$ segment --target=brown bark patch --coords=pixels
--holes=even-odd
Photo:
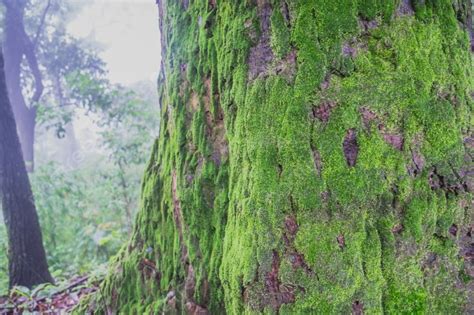
[[[433,167],[430,171],[429,176],[429,184],[432,190],[441,189],[447,193],[451,193],[457,195],[464,191],[468,192],[468,188],[463,178],[461,178],[457,172],[452,168],[452,170],[455,176],[455,179],[444,176],[438,172],[437,168]]]
[[[470,40],[471,48],[471,52],[474,52],[474,36],[473,17],[473,12],[474,10],[469,10],[468,8],[467,13],[468,11],[465,25],[466,23],[466,28],[468,32]],[[467,3],[469,3],[473,4],[472,0]]]
[[[178,234],[181,246],[181,258],[183,263],[188,263],[188,250],[184,240],[183,217],[181,207],[181,202],[180,202],[177,190],[178,190],[177,185],[177,175],[175,169],[172,174],[172,188],[173,210],[173,215],[176,227],[177,227]]]
[[[352,314],[355,315],[363,315],[364,313],[364,307],[363,303],[357,300],[353,302],[352,307]]]
[[[362,120],[363,124],[366,129],[369,129],[372,122],[377,123],[378,130],[379,130],[385,142],[393,147],[401,152],[403,149],[404,141],[404,137],[400,132],[394,131],[388,131],[384,124],[382,123],[377,114],[373,111],[366,107],[361,107],[359,110]]]
[[[285,218],[285,222],[286,234],[287,235],[289,240],[294,240],[295,237],[299,228],[297,223],[294,217],[292,216],[288,216]]]
[[[470,276],[474,278],[474,232],[473,234],[474,229],[474,225],[472,224],[462,229],[461,234],[460,241],[459,239],[460,254],[465,260],[470,269],[468,273]]]
[[[209,78],[204,81],[205,90],[205,94],[203,98],[204,102],[204,106],[206,122],[206,133],[211,143],[213,150],[212,156],[211,157],[216,165],[220,165],[223,159],[225,159],[228,155],[228,143],[226,137],[226,131],[224,121],[224,112],[220,106],[216,106],[216,113],[211,112],[211,100],[212,96],[217,103],[218,99],[218,95],[213,95],[211,84],[211,79]]]
[[[404,228],[402,224],[398,224],[396,225],[391,229],[392,233],[396,234],[400,234],[403,230]]]
[[[208,310],[205,308],[193,302],[187,302],[185,306],[186,306],[186,313],[190,315],[205,315],[209,314]]]
[[[464,141],[465,153],[464,162],[465,162],[460,171],[460,176],[464,179],[465,183],[465,187],[466,191],[470,192],[474,192],[474,135],[471,135],[465,138]]]
[[[313,107],[312,112],[313,117],[316,118],[322,122],[327,123],[329,120],[331,113],[332,109],[336,107],[336,102],[331,100],[328,100],[321,102],[319,106],[315,107]]]
[[[292,50],[282,59],[277,61],[277,62],[274,69],[275,69],[275,74],[283,76],[289,83],[293,81],[296,74],[296,67],[297,55],[296,50]]]
[[[344,249],[346,245],[345,240],[345,238],[343,234],[339,234],[336,239],[340,249]]]
[[[187,269],[186,276],[184,286],[185,294],[186,298],[190,299],[194,296],[196,283],[195,274],[194,269],[191,263],[189,261],[185,263],[187,264]]]
[[[423,260],[422,263],[422,270],[425,271],[431,269],[436,269],[439,267],[438,258],[437,254],[435,253],[429,252]]]
[[[202,282],[200,290],[202,304],[207,305],[209,305],[208,304],[210,300],[210,285],[208,280],[206,279],[205,278]]]
[[[194,268],[191,263],[189,257],[189,251],[184,238],[185,228],[181,204],[178,194],[178,186],[176,170],[173,170],[172,177],[172,189],[173,211],[173,215],[179,238],[181,249],[181,262],[186,272],[184,287],[184,298],[186,302],[186,309],[189,314],[208,314],[206,308],[195,303],[194,299],[196,283],[196,278]]]
[[[383,134],[383,138],[385,142],[393,147],[398,150],[401,151],[403,150],[404,139],[402,135],[400,134],[395,134],[384,132]]]
[[[194,269],[189,259],[189,251],[185,242],[184,237],[185,228],[184,224],[184,220],[182,212],[181,203],[178,194],[178,187],[176,170],[174,170],[172,174],[172,189],[173,211],[173,215],[176,227],[177,227],[179,239],[181,247],[181,262],[184,267],[186,271],[186,276],[184,286],[185,299],[188,301],[186,305],[190,304],[190,305],[194,307],[187,309],[193,311],[189,314],[208,314],[206,313],[201,313],[201,309],[206,309],[198,305],[193,300],[195,292],[195,285],[196,281]]]
[[[285,228],[283,237],[285,244],[285,253],[294,269],[301,268],[309,275],[314,275],[314,273],[305,260],[304,255],[298,252],[295,247],[294,243],[299,227],[294,216],[290,215],[285,218]]]
[[[356,164],[357,159],[359,150],[357,139],[357,134],[355,129],[349,129],[346,134],[345,138],[343,142],[343,150],[347,163],[349,167],[354,167]]]
[[[189,0],[182,0],[182,6],[184,10],[187,10],[189,6]]]
[[[165,299],[166,303],[171,310],[177,310],[177,302],[176,295],[174,291],[169,291]]]
[[[316,171],[318,176],[321,176],[322,168],[322,161],[321,156],[319,152],[316,148],[312,148],[312,154],[314,165]]]
[[[375,112],[372,111],[366,107],[361,107],[359,111],[360,111],[363,123],[365,128],[369,128],[371,122],[375,121],[377,120],[377,116]]]
[[[410,149],[412,160],[410,164],[408,166],[408,172],[411,176],[415,177],[422,173],[421,172],[424,168],[425,164],[425,160],[422,154],[421,153],[421,145],[423,141],[422,137],[423,136],[418,134],[415,138],[411,144],[411,148]]]
[[[358,23],[361,30],[364,34],[366,34],[370,33],[370,31],[376,28],[380,25],[378,21],[376,20],[368,20],[363,18],[359,18]]]
[[[474,292],[474,281],[472,281],[474,278],[474,224],[472,223],[460,227],[458,232],[459,236],[457,242],[459,249],[459,254],[462,258],[464,262],[464,269],[463,271],[471,280],[462,284],[466,292]],[[465,314],[471,314],[474,310],[474,295],[469,293],[465,309]],[[470,220],[473,223],[473,217],[471,213]],[[468,205],[472,208],[473,204]]]
[[[277,167],[277,172],[279,177],[281,177],[283,172],[283,166],[280,164],[278,164]]]
[[[459,249],[459,255],[463,258],[464,262],[464,270],[465,274],[474,279],[474,225],[473,223],[461,226],[458,231],[459,235],[457,242]]]
[[[248,61],[249,67],[249,79],[253,80],[259,77],[264,77],[266,76],[274,58],[273,52],[271,48],[270,39],[270,21],[272,10],[270,3],[266,0],[258,0],[257,3],[258,4],[257,8],[261,31],[260,33],[260,37],[256,46],[252,47],[250,50]]]
[[[357,48],[354,44],[353,42],[344,42],[342,46],[342,52],[343,56],[348,57],[355,58],[357,55]]]
[[[196,92],[192,92],[191,95],[189,102],[191,110],[194,112],[198,110],[199,108],[199,96]]]
[[[411,16],[415,14],[415,13],[411,0],[401,0],[400,4],[395,13],[395,16],[398,17],[407,16]]]
[[[423,169],[425,164],[425,160],[421,153],[420,153],[416,151],[412,151],[412,157],[413,167],[410,172],[412,174],[415,176],[420,173]]]
[[[273,251],[272,258],[272,262],[271,271],[266,274],[265,279],[265,285],[268,291],[276,296],[276,295],[279,291],[279,281],[278,277],[279,271],[279,267],[280,261],[278,253],[275,251]],[[278,303],[273,303],[271,304],[277,307],[280,305],[274,305]]]
[[[393,147],[401,152],[403,149],[404,141],[404,137],[400,132],[392,131],[387,131],[383,123],[381,123],[379,118],[375,112],[366,107],[361,107],[359,110],[362,120],[363,124],[366,129],[369,129],[371,122],[378,123],[378,128],[381,133],[383,138],[385,142]]]
[[[155,263],[148,259],[144,258],[140,261],[139,265],[139,269],[144,280],[149,280],[153,278],[158,282],[161,280],[161,273],[157,271]]]
[[[186,65],[185,63],[180,65],[180,78],[181,82],[179,86],[179,90],[178,94],[181,98],[185,98],[184,97],[188,91],[189,87],[189,83],[187,79],[187,63]]]
[[[448,230],[451,235],[455,237],[457,236],[458,230],[458,226],[456,224],[452,224]]]
[[[289,8],[287,2],[284,0],[283,0],[281,6],[281,12],[285,20],[286,25],[289,26],[291,22],[291,16]]]
[[[274,310],[278,310],[283,304],[287,304],[295,302],[295,287],[288,285],[281,285],[279,278],[279,273],[280,259],[278,253],[275,251],[273,251],[272,258],[272,262],[271,271],[265,275],[265,286],[267,293],[264,299],[265,301],[265,305],[270,305]]]
[[[357,40],[356,38],[351,38],[350,40],[346,41],[342,44],[341,51],[342,55],[345,57],[353,58],[357,57],[359,53],[367,50],[367,45],[365,42]]]
[[[323,91],[327,90],[328,89],[329,89],[331,81],[331,73],[328,73],[325,77],[323,81],[320,85],[320,89]]]

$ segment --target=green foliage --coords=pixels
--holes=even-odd
[[[48,157],[46,153],[60,145],[59,151],[66,150],[66,142],[72,135],[67,134],[55,144],[50,141],[57,136],[48,132],[39,135],[38,140],[42,145],[42,150],[38,154],[38,165],[36,171],[30,175],[36,205],[42,228],[44,243],[51,272],[58,282],[78,274],[89,273],[108,261],[110,256],[116,253],[131,232],[132,222],[136,211],[141,179],[146,160],[144,158],[150,149],[150,136],[156,135],[158,123],[157,116],[158,107],[154,104],[154,90],[151,83],[139,83],[134,86],[134,93],[129,88],[117,87],[114,93],[105,95],[112,100],[109,106],[97,113],[95,124],[91,128],[96,128],[99,135],[97,143],[91,143],[80,136],[75,140],[79,142],[79,149],[71,155],[76,160],[72,167],[66,161]],[[8,284],[7,255],[0,255],[0,294],[6,291]],[[0,227],[0,245],[7,254],[7,239],[3,223]]]
[[[66,277],[77,273],[81,274],[94,269],[96,265],[106,262],[109,256],[117,251],[127,234],[127,227],[125,205],[119,189],[120,178],[116,169],[107,167],[107,163],[98,162],[99,170],[91,168],[65,171],[61,170],[61,166],[55,163],[40,166],[32,177],[32,185],[35,192],[36,204],[41,221],[44,242],[48,256],[48,261],[51,269],[56,276]]]

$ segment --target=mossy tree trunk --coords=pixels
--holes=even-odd
[[[472,179],[473,135],[472,64],[469,39],[471,3],[463,0],[387,1],[364,0],[312,1],[258,0],[236,1],[197,0],[158,1],[162,34],[163,66],[160,83],[162,114],[161,134],[144,177],[142,203],[131,241],[117,257],[95,306],[100,310],[130,314],[172,312],[196,314],[289,313],[347,314],[352,313],[457,314],[473,311],[473,234]]]

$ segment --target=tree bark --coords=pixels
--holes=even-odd
[[[9,259],[9,278],[10,288],[17,285],[31,288],[35,285],[53,281],[48,269],[45,252],[42,241],[42,235],[35,207],[34,200],[21,150],[14,118],[8,97],[4,72],[3,54],[0,54],[0,180],[0,191],[1,203],[8,235],[9,245],[8,255]]]
[[[25,30],[24,21],[24,13],[26,2],[22,1],[2,0],[6,8],[5,21],[5,38],[4,42],[5,70],[9,94],[13,110],[18,126],[19,133],[23,154],[28,172],[34,171],[34,146],[36,123],[36,106],[42,95],[43,91],[42,77],[36,56],[35,47]],[[21,63],[25,57],[34,78],[34,93],[28,104],[23,93],[21,78]]]
[[[97,312],[109,313],[268,314],[373,314],[459,314],[473,312],[473,245],[472,162],[473,152],[472,107],[473,72],[468,32],[470,1],[409,1],[322,1],[251,0],[247,1],[158,1],[163,65],[159,87],[162,110],[160,139],[156,142],[144,179],[141,205],[130,242],[118,255],[94,307]]]

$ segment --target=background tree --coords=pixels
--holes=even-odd
[[[31,189],[22,154],[13,113],[9,102],[4,71],[4,65],[3,54],[0,54],[0,191],[1,203],[9,240],[8,252],[9,262],[9,276],[10,288],[17,285],[31,288],[35,285],[53,281],[48,269],[45,252],[43,247],[41,231]]]
[[[87,76],[88,80],[98,80],[104,73],[103,64],[92,50],[88,48],[86,44],[69,37],[65,31],[67,23],[79,11],[80,6],[71,1],[47,0],[49,1],[3,0],[4,7],[6,8],[4,20],[4,43],[7,83],[16,119],[18,123],[20,138],[28,170],[33,171],[35,134],[39,116],[46,110],[42,107],[54,108],[63,114],[65,105],[99,106],[96,96],[82,94],[85,98],[79,101],[68,95],[69,89],[65,85],[67,80],[78,80],[77,76],[83,77]],[[62,121],[57,122],[58,134],[65,137],[65,126],[69,128],[71,142],[69,146],[74,148],[74,138],[70,115],[72,111],[67,115],[62,115]]]
[[[162,118],[160,138],[155,144],[142,187],[142,208],[137,217],[133,237],[120,252],[94,304],[98,313],[135,313],[186,312],[190,314],[315,313],[330,314],[473,313],[472,292],[473,262],[472,151],[473,68],[467,29],[471,22],[471,1],[421,1],[318,1],[217,1],[199,0],[195,1],[158,1],[163,53],[160,87]]]
[[[36,42],[39,38],[32,38],[26,33],[24,19],[26,0],[3,0],[6,10],[5,15],[4,46],[4,50],[6,65],[5,69],[9,93],[19,130],[20,140],[22,147],[23,155],[26,161],[27,169],[32,170],[34,158],[34,136],[36,124],[36,106],[42,95],[44,87],[41,73],[36,55]],[[25,56],[34,81],[32,100],[26,100],[23,94],[23,86],[21,80],[21,75],[22,61]],[[37,37],[41,34],[42,23],[38,28]],[[48,7],[45,10],[47,13]]]

